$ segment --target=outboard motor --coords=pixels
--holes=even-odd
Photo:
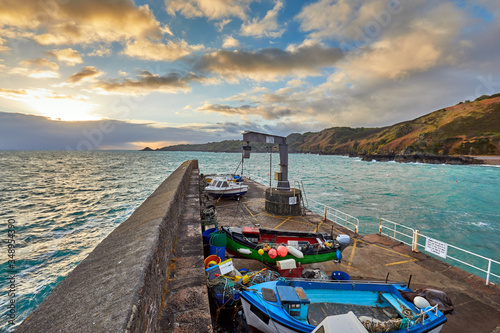
[[[342,234],[336,237],[337,242],[339,243],[340,247],[339,246],[340,251],[343,251],[348,245],[349,247],[350,242],[350,238],[348,235]]]

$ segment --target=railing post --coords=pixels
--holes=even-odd
[[[358,225],[356,225],[355,228],[355,232],[357,235],[358,231]]]
[[[489,281],[491,270],[491,266],[492,260],[490,259],[488,259],[488,270],[486,280],[486,285],[489,285]]]
[[[379,233],[382,233],[382,228],[381,224],[382,220],[380,217],[379,222]]]
[[[397,224],[394,224],[394,239],[398,239],[396,237],[396,230]]]
[[[324,220],[326,223],[327,219],[327,207],[325,204],[324,209]]]
[[[417,253],[419,252],[418,247],[419,230],[415,230],[413,234],[412,248],[412,252],[416,252]]]

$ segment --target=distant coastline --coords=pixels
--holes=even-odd
[[[379,162],[393,161],[401,163],[415,163],[438,164],[464,165],[475,164],[500,165],[500,156],[494,155],[469,155],[465,156],[461,155],[437,155],[425,153],[397,154],[371,154],[335,153],[313,152],[298,152],[292,151],[289,153],[329,155],[334,155],[354,157],[359,157],[364,161],[381,161]],[[210,152],[237,153],[242,151],[240,150],[228,150],[224,151],[189,149],[189,145],[183,145],[181,149],[174,149],[175,146],[169,147],[170,149],[157,149],[155,150],[147,147],[140,151],[197,151]],[[258,150],[253,153],[264,153],[265,151]]]

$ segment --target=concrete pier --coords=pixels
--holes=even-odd
[[[197,160],[184,163],[162,183],[159,187],[131,216],[104,239],[52,292],[42,303],[19,327],[17,332],[213,332],[205,275],[200,214],[199,170]],[[250,191],[238,200],[221,200],[216,202],[218,223],[225,226],[260,226],[274,229],[329,232],[351,235],[351,245],[344,250],[342,263],[327,262],[305,265],[305,268],[320,268],[328,274],[337,270],[346,271],[352,279],[369,280],[384,280],[389,272],[389,280],[406,282],[412,274],[411,289],[429,287],[444,291],[451,298],[458,313],[447,317],[442,333],[472,332],[485,333],[500,333],[500,288],[494,285],[486,286],[483,279],[421,253],[413,253],[408,246],[377,234],[359,235],[330,222],[307,210],[307,215],[287,216],[268,213],[265,209],[265,186],[246,179]],[[233,258],[235,267],[257,270],[267,266],[256,260]]]

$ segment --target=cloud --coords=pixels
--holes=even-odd
[[[16,67],[12,68],[9,72],[11,74],[16,74],[26,76],[33,78],[59,78],[60,74],[56,71],[60,68],[57,64],[43,58],[38,58],[34,59],[30,59],[22,61],[19,64],[24,67]]]
[[[200,50],[205,47],[202,45],[198,45],[190,46],[186,41],[182,40],[177,42],[169,41],[166,45],[162,43],[154,43],[146,39],[140,39],[142,40],[131,41],[127,42],[125,49],[123,50],[123,54],[140,59],[144,60],[167,61],[172,61],[191,54],[192,52]]]
[[[247,22],[242,25],[240,31],[243,36],[263,37],[267,37],[276,38],[281,37],[285,30],[278,25],[277,18],[279,10],[283,7],[283,3],[281,1],[277,1],[277,2],[273,9],[268,11],[263,19],[259,21],[256,17],[251,22]]]
[[[103,45],[101,45],[97,47],[91,52],[86,54],[88,55],[86,56],[90,56],[105,57],[109,56],[113,53],[112,52],[111,48]]]
[[[30,59],[22,61],[19,63],[24,67],[47,68],[54,70],[60,69],[59,68],[59,66],[55,63],[43,58],[37,58],[35,59]]]
[[[152,92],[176,93],[180,91],[185,92],[192,90],[188,84],[188,83],[194,81],[201,82],[205,79],[201,77],[190,73],[184,76],[176,73],[171,73],[161,76],[146,71],[142,71],[137,77],[137,80],[125,79],[120,81],[116,80],[102,81],[98,82],[90,88],[102,94],[130,94],[137,95],[148,94]]]
[[[210,20],[216,20],[231,17],[237,17],[243,20],[246,18],[246,12],[249,8],[249,4],[253,0],[165,0],[165,2],[167,13],[173,16],[178,12],[183,16],[187,18],[206,17]]]
[[[6,89],[0,88],[0,97],[9,98],[19,98],[20,94],[22,96],[27,95],[27,94],[26,90],[22,89],[17,90],[15,89]]]
[[[85,66],[81,71],[71,75],[67,80],[71,85],[75,85],[80,84],[84,82],[95,82],[96,78],[103,75],[105,73],[92,66]]]
[[[110,42],[119,40],[138,39],[148,37],[157,39],[161,37],[161,29],[160,25],[147,5],[136,7],[132,0],[89,0],[65,1],[63,5],[52,1],[49,7],[46,2],[41,2],[37,0],[26,0],[22,1],[10,1],[8,6],[2,6],[0,13],[0,20],[3,26],[10,26],[19,29],[37,29],[43,33],[33,35],[33,39],[43,45],[84,44],[90,44],[96,42]]]
[[[4,45],[6,41],[5,39],[0,37],[0,53],[6,53],[11,51],[12,49],[9,47]]]
[[[223,42],[222,48],[235,48],[239,47],[239,41],[231,36],[226,36]]]
[[[249,116],[259,116],[267,120],[274,120],[279,119],[285,117],[292,116],[295,112],[291,109],[286,106],[263,106],[259,105],[255,106],[247,105],[235,106],[219,104],[207,104],[197,109],[194,111],[212,112],[226,115],[235,116],[244,116],[243,119],[245,119]]]
[[[264,49],[257,51],[233,51],[221,50],[202,56],[196,67],[201,70],[219,74],[228,79],[249,78],[256,80],[267,80],[272,81],[284,76],[295,75],[302,76],[319,74],[321,67],[332,66],[343,57],[342,51],[337,48],[325,47],[319,44],[311,44],[313,43],[286,50],[271,48]]]
[[[75,50],[71,48],[65,48],[67,49],[53,50],[49,52],[48,53],[48,54],[55,57],[58,61],[62,61],[63,62],[67,65],[72,66],[83,63],[83,61],[79,53]]]
[[[247,121],[251,118],[256,120],[260,119],[272,122],[290,120],[311,124],[319,120],[313,118],[317,117],[322,111],[314,108],[313,104],[315,100],[322,98],[311,94],[312,90],[308,83],[304,81],[293,79],[288,82],[286,86],[270,93],[265,87],[257,87],[247,92],[238,94],[224,99],[228,104],[213,103],[207,102],[203,106],[196,109],[196,111],[203,112],[210,112],[222,114],[228,116],[237,116]],[[234,106],[236,101],[240,106]]]
[[[215,24],[215,25],[220,33],[228,23],[229,24],[232,21],[229,19],[225,19],[220,21],[216,23]]]

